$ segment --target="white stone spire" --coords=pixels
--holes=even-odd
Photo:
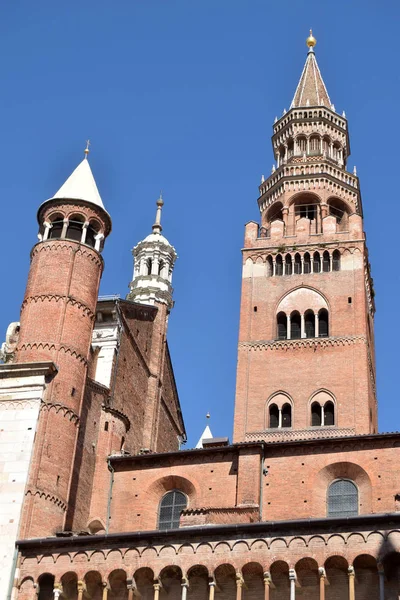
[[[152,233],[134,247],[132,251],[134,258],[134,268],[133,279],[130,285],[130,291],[126,299],[140,303],[154,305],[156,302],[166,304],[170,310],[173,306],[172,293],[173,293],[172,282],[172,276],[174,265],[177,255],[175,249],[161,233],[162,229],[161,222],[161,212],[164,204],[161,193],[156,203],[157,207],[155,221],[152,227]]]
[[[203,440],[210,439],[214,438],[213,437],[209,426],[207,425],[204,430],[196,446],[196,450],[197,449],[203,448]]]

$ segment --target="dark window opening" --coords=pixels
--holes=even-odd
[[[352,297],[348,297],[348,304],[352,304]]]
[[[104,431],[108,431],[109,429],[109,423],[110,422],[106,421],[104,427]]]
[[[302,269],[301,262],[301,258],[299,254],[296,254],[295,256],[294,269],[294,273],[297,274],[301,274]]]
[[[153,259],[149,258],[146,263],[147,271],[147,275],[151,275],[152,271],[152,260]]]
[[[327,426],[333,426],[334,424],[334,405],[332,401],[329,401],[325,404],[324,409],[324,425]]]
[[[321,309],[319,312],[319,337],[328,337],[329,335],[328,311],[325,309]]]
[[[333,271],[340,271],[340,261],[341,263],[340,257],[340,253],[338,250],[334,250],[332,258],[333,258],[332,265]]]
[[[328,516],[337,517],[348,517],[358,515],[358,490],[355,484],[349,480],[341,479],[333,482],[330,486],[328,492]]]
[[[319,273],[321,270],[321,265],[320,254],[317,252],[315,252],[313,256],[313,272],[315,273]]]
[[[279,424],[279,410],[277,406],[278,405],[272,404],[269,409],[269,427],[272,428],[278,428]]]
[[[80,242],[82,237],[83,226],[83,222],[80,221],[70,220],[67,227],[66,234],[66,239],[67,239]]]
[[[57,239],[61,238],[61,236],[63,228],[63,220],[57,220],[52,223],[52,227],[50,229],[48,237],[50,239]]]
[[[314,338],[315,336],[315,317],[314,313],[310,310],[305,313],[305,329],[306,337],[309,338]]]
[[[166,530],[180,527],[179,526],[180,516],[182,511],[186,509],[187,505],[187,498],[182,492],[175,490],[167,493],[161,500],[159,511],[159,530]]]
[[[291,275],[292,273],[292,258],[290,254],[287,254],[285,258],[285,275]]]
[[[38,585],[39,592],[38,596],[38,600],[53,600],[53,596],[54,584],[55,579],[53,575],[48,574],[44,574],[39,578]]]
[[[330,270],[330,256],[328,251],[324,251],[323,256],[323,272],[329,272]]]
[[[280,255],[279,254],[276,258],[275,265],[275,273],[278,277],[279,276],[283,275],[283,265],[282,256]]]
[[[164,265],[163,261],[160,261],[158,267],[158,275],[161,276],[164,266]]]
[[[320,427],[322,423],[322,410],[320,405],[318,402],[314,402],[311,407],[311,425],[314,427]]]
[[[294,311],[291,315],[291,339],[300,339],[301,337],[301,320],[300,313],[296,311]]]
[[[285,404],[282,408],[281,415],[282,413],[282,427],[284,428],[291,427],[292,422],[291,415],[291,405],[289,404]]]
[[[311,273],[311,261],[309,253],[305,253],[304,256],[304,274],[308,274]]]
[[[277,315],[277,331],[278,339],[281,340],[287,339],[287,318],[285,313],[281,312]]]
[[[95,237],[97,234],[96,230],[91,226],[89,225],[87,229],[85,243],[88,245],[92,247],[95,247],[96,240]]]

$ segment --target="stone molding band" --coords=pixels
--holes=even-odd
[[[87,357],[85,357],[72,347],[61,344],[56,344],[48,342],[38,342],[40,343],[32,342],[24,343],[17,347],[16,351],[17,355],[19,351],[23,350],[42,349],[54,350],[55,351],[62,350],[66,354],[70,354],[84,364],[87,365],[88,362]]]
[[[82,301],[77,299],[72,296],[61,295],[55,294],[40,294],[26,297],[23,302],[21,306],[22,311],[28,303],[37,302],[39,301],[44,302],[45,300],[58,302],[60,300],[77,307],[82,310],[85,315],[89,316],[90,319],[94,321],[95,317],[95,314],[91,308],[87,304]]]
[[[363,335],[358,335],[356,336],[344,336],[321,338],[305,338],[293,340],[266,340],[243,342],[240,341],[238,345],[239,349],[262,350],[266,349],[275,350],[286,350],[306,348],[313,348],[320,347],[322,348],[349,345],[360,343],[367,344],[367,338]]]

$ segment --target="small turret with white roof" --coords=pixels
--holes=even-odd
[[[156,218],[150,234],[142,241],[135,246],[132,251],[134,258],[134,268],[133,279],[130,285],[130,290],[127,299],[143,304],[153,305],[156,303],[166,304],[169,311],[173,306],[172,296],[173,292],[172,283],[172,275],[175,262],[177,255],[175,249],[161,233],[162,229],[161,224],[161,211],[164,203],[161,194],[156,204],[157,204]]]
[[[85,157],[53,197],[47,200],[38,209],[38,220],[40,227],[39,238],[40,242],[50,239],[68,239],[93,247],[98,251],[102,250],[105,239],[111,230],[111,219],[105,208],[100,195],[88,161],[88,146],[85,151]]]

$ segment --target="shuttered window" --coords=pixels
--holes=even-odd
[[[161,500],[159,511],[159,530],[166,530],[179,527],[180,516],[182,511],[187,508],[187,498],[182,492],[175,490],[167,493]]]
[[[328,492],[328,516],[337,517],[348,517],[358,515],[358,490],[356,486],[351,480],[341,479],[333,482],[330,486]]]

